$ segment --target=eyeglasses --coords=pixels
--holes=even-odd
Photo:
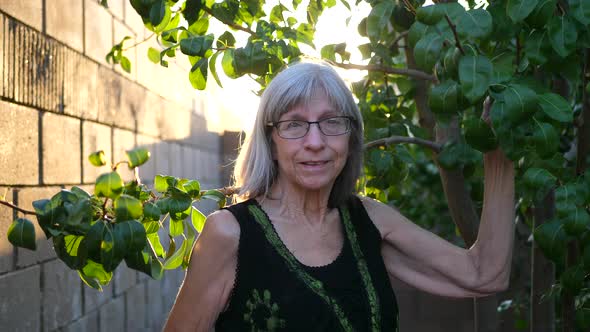
[[[280,121],[273,123],[268,123],[268,125],[276,128],[279,136],[285,139],[296,139],[304,137],[309,131],[312,124],[317,124],[321,133],[326,136],[337,136],[347,134],[351,129],[351,118],[344,116],[339,116],[322,119],[318,121],[288,120]]]

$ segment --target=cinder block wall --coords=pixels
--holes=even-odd
[[[60,189],[78,185],[91,192],[97,175],[107,171],[109,167],[95,168],[88,163],[87,154],[97,150],[104,150],[109,160],[116,162],[125,158],[124,151],[135,146],[146,146],[152,153],[152,159],[140,169],[140,177],[149,184],[156,172],[201,180],[202,187],[217,187],[225,185],[220,170],[222,151],[221,139],[217,134],[207,132],[202,103],[187,82],[187,69],[173,63],[168,70],[153,64],[146,58],[147,48],[156,42],[153,38],[126,53],[132,62],[132,73],[128,74],[105,62],[105,54],[126,35],[133,38],[126,46],[142,40],[150,35],[126,0],[109,0],[109,9],[100,6],[96,0],[0,0],[0,193],[24,208],[31,209],[31,201],[50,197]],[[34,252],[12,247],[6,239],[7,230],[13,219],[22,215],[0,205],[0,331],[159,331],[173,302],[183,275],[182,271],[168,272],[160,282],[121,265],[109,286],[101,293],[83,285],[77,275],[56,258],[51,245],[37,228],[38,251]],[[123,177],[128,179],[133,175],[127,170]],[[202,206],[209,211],[212,206]]]

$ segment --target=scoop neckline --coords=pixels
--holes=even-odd
[[[297,264],[309,270],[314,271],[321,271],[329,268],[335,265],[341,261],[343,256],[349,245],[348,237],[346,233],[345,224],[344,226],[341,207],[337,208],[339,217],[339,221],[341,226],[341,234],[343,238],[342,245],[338,254],[334,259],[326,264],[322,265],[309,265],[305,264],[298,259],[287,246],[277,231],[271,219],[266,212],[255,198],[251,199],[253,205],[257,208],[263,213],[265,220],[270,226],[270,228],[274,234],[279,240],[278,245],[280,245]],[[272,247],[273,243],[267,239],[267,240]]]

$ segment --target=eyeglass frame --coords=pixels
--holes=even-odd
[[[353,125],[353,118],[349,116],[334,116],[326,118],[317,121],[295,120],[296,119],[285,120],[274,122],[268,122],[266,126],[272,127],[277,129],[277,133],[281,138],[286,139],[299,139],[305,137],[309,132],[312,124],[317,124],[319,131],[325,136],[341,136],[351,132]],[[294,122],[292,121],[304,123],[307,123],[307,127],[305,132],[302,136],[296,137],[285,137],[280,134],[280,130],[278,129],[278,125],[282,123],[289,122]],[[347,130],[340,134],[326,134],[322,129],[320,123],[332,119],[336,118],[343,118],[348,120]]]

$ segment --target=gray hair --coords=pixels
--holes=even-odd
[[[262,95],[253,130],[246,138],[238,156],[234,170],[234,185],[240,188],[238,195],[242,200],[267,195],[277,176],[277,167],[271,153],[272,139],[271,140],[272,129],[267,123],[279,121],[280,117],[293,108],[307,103],[320,92],[324,93],[333,107],[341,111],[344,116],[349,116],[352,120],[352,127],[349,144],[349,154],[343,169],[336,179],[330,195],[328,203],[328,207],[337,207],[354,193],[356,182],[361,173],[363,148],[363,128],[361,115],[349,89],[333,68],[322,62],[299,62],[280,72],[270,83]]]

